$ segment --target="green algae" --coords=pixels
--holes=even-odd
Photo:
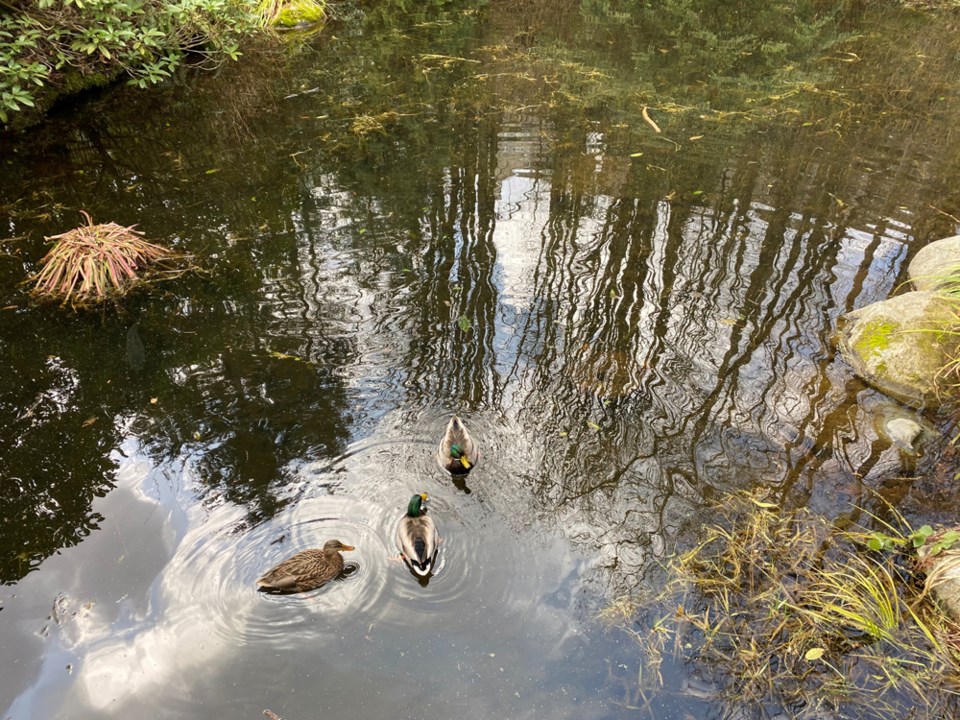
[[[862,330],[853,342],[853,348],[865,362],[870,358],[881,353],[890,346],[892,334],[899,331],[899,326],[894,323],[883,320],[872,320],[864,325]],[[882,372],[884,368],[878,367],[877,371]]]

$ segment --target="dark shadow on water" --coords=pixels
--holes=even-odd
[[[417,573],[405,563],[403,563],[411,576],[415,578],[419,585],[423,588],[427,588],[433,575],[432,572],[424,576]]]
[[[455,488],[466,495],[472,494],[472,490],[467,485],[467,476],[465,475],[451,475],[452,483]]]

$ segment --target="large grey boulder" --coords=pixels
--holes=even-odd
[[[951,546],[935,555],[931,554],[928,548],[937,546],[937,539],[944,536],[942,532],[930,537],[927,544],[919,548],[918,553],[921,568],[925,576],[925,592],[931,592],[938,599],[941,605],[955,621],[960,621],[960,549]]]
[[[957,305],[937,292],[917,290],[874,303],[847,314],[840,319],[836,340],[842,354],[860,377],[891,397],[916,407],[937,407],[946,394],[941,371],[951,356],[955,344],[951,336],[943,334],[942,329],[954,326],[957,321]]]
[[[920,249],[910,263],[908,269],[909,277],[916,290],[924,291],[942,289],[949,284],[944,282],[944,275],[950,271],[960,269],[960,234],[932,242]]]

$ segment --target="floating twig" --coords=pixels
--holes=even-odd
[[[654,120],[650,117],[647,106],[644,106],[642,109],[641,114],[644,120],[650,125],[654,132],[658,134],[662,132],[660,128]]]

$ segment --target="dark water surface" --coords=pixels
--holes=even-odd
[[[744,4],[733,38],[751,31],[768,43],[750,50],[709,34],[728,21],[719,7],[700,16],[701,34],[686,33],[692,20],[632,4],[562,3],[395,9],[390,3],[349,15],[289,53],[250,48],[244,63],[147,93],[120,87],[61,108],[49,124],[26,137],[2,141],[5,240],[0,246],[0,548],[0,704],[4,718],[256,718],[265,707],[286,718],[617,718],[638,716],[639,650],[627,635],[599,624],[596,614],[618,597],[653,592],[663,583],[662,561],[715,517],[708,503],[738,489],[769,487],[772,499],[838,516],[872,505],[875,490],[914,516],[936,522],[955,500],[952,451],[932,436],[920,460],[905,460],[875,433],[874,420],[898,407],[854,378],[828,341],[838,315],[894,292],[913,253],[928,241],[956,232],[960,199],[956,30],[948,19],[912,14],[839,16],[781,39],[785,20]],[[148,237],[196,254],[204,270],[134,297],[121,308],[79,315],[29,305],[19,284],[43,254],[42,238],[78,224],[80,208],[101,222],[136,223]],[[255,578],[278,559],[333,537],[355,546],[344,578],[302,596],[266,597],[254,592]],[[394,528],[412,492],[427,491],[444,539],[438,572],[424,585],[392,559]],[[482,461],[465,482],[451,482],[431,456],[452,412],[460,413],[482,446]],[[678,667],[666,664],[665,686],[643,717],[708,717],[715,710]]]

